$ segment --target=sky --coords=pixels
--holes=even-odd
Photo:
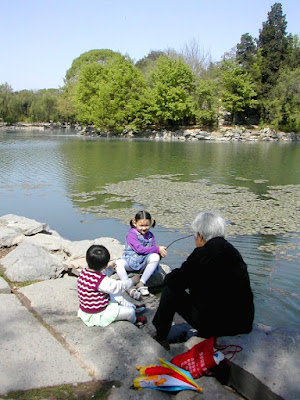
[[[248,33],[257,39],[263,22],[267,21],[268,13],[276,1],[260,0],[128,0],[0,0],[0,84],[7,83],[16,91],[27,89],[33,90],[53,88],[61,88],[64,84],[64,78],[73,61],[83,53],[95,49],[109,49],[127,54],[135,61],[147,56],[150,51],[172,49],[180,51],[195,40],[204,54],[210,55],[212,61],[219,61],[224,53],[230,51],[240,40],[242,34]],[[287,21],[287,33],[300,35],[300,0],[281,0],[280,2]]]

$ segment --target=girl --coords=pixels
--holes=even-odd
[[[148,287],[144,285],[150,277],[155,271],[159,263],[161,257],[167,257],[166,246],[157,246],[155,243],[155,236],[150,232],[150,228],[155,226],[155,221],[152,222],[151,215],[146,211],[139,211],[130,222],[131,229],[129,231],[126,238],[125,249],[121,259],[116,260],[116,271],[121,280],[124,281],[128,278],[127,272],[141,272],[142,274],[139,283],[137,283],[136,288],[134,288],[129,291],[130,296],[138,300],[143,296],[149,295]]]
[[[146,322],[146,317],[136,317],[136,313],[141,312],[145,309],[144,305],[136,306],[129,302],[120,295],[120,292],[127,290],[139,280],[134,277],[123,281],[117,281],[110,278],[101,272],[106,268],[110,258],[110,254],[104,246],[98,245],[93,245],[87,250],[86,257],[88,268],[83,269],[78,278],[77,283],[77,287],[79,303],[78,317],[82,319],[87,326],[99,326],[104,327],[117,320],[127,320],[135,324],[139,327],[143,326]]]

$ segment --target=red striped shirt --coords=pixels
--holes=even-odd
[[[93,314],[98,313],[104,310],[107,306],[110,301],[110,295],[99,291],[98,288],[101,282],[105,277],[105,275],[95,271],[85,268],[80,274],[77,281],[77,287],[79,303],[79,306],[82,311]]]

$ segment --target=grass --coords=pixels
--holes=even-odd
[[[35,389],[24,391],[19,391],[11,392],[1,397],[0,399],[15,400],[85,400],[89,399],[98,400],[106,400],[113,386],[119,386],[116,382],[102,381],[91,381],[93,382],[82,383],[74,385],[62,385],[58,386]]]

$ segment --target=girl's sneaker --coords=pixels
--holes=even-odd
[[[138,316],[136,319],[136,321],[134,325],[138,327],[138,328],[142,328],[147,322],[147,320],[145,316]]]
[[[135,310],[136,314],[141,314],[146,308],[145,304],[139,304],[141,305],[136,305],[136,306]]]

